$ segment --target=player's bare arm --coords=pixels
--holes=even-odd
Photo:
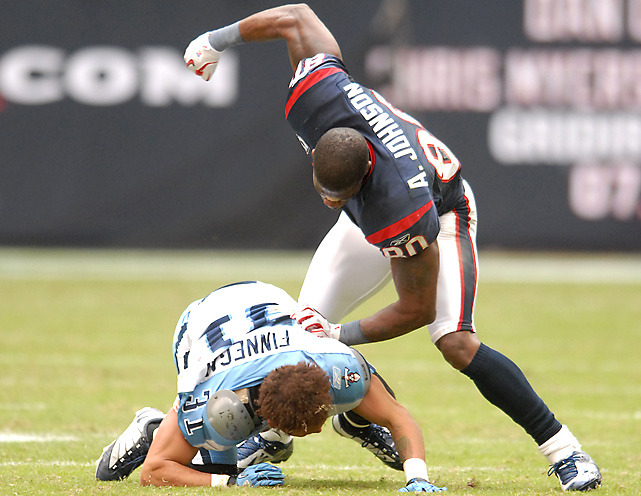
[[[277,7],[259,12],[230,25],[200,35],[189,44],[185,52],[184,57],[187,68],[208,82],[213,76],[223,51],[229,47],[248,42],[264,42],[282,39],[286,41],[291,64],[294,71],[301,59],[324,53],[341,57],[340,48],[332,34],[306,4],[293,4]]]
[[[239,26],[241,36],[245,42],[261,42],[282,39],[286,41],[292,68],[295,70],[300,60],[321,53],[326,53],[341,57],[340,49],[334,37],[322,22],[306,4],[294,4],[281,6],[254,14],[240,21]]]
[[[437,242],[434,242],[423,251],[413,257],[392,259],[391,264],[392,276],[399,299],[371,316],[360,320],[361,332],[368,342],[382,341],[403,335],[433,322],[436,316],[436,304],[437,284],[439,268],[439,251]]]
[[[395,442],[400,458],[404,461],[411,458],[425,459],[425,453],[424,442],[421,429],[408,411],[389,394],[379,379],[373,374],[369,390],[362,401],[353,411],[371,422],[387,427],[390,431]]]
[[[155,435],[148,454],[143,465],[140,480],[140,485],[169,486],[210,486],[212,479],[210,474],[199,472],[187,466],[198,450],[187,442],[179,429],[176,412],[171,409],[160,425]]]
[[[391,271],[398,297],[397,301],[366,318],[344,324],[332,324],[313,308],[305,306],[293,314],[293,318],[309,332],[322,337],[326,336],[337,339],[346,344],[351,345],[388,340],[408,333],[433,322],[436,317],[436,300],[439,269],[439,249],[436,240],[420,253],[408,258],[396,258],[391,260]]]

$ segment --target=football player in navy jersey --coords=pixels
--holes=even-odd
[[[588,490],[601,484],[600,470],[567,427],[561,424],[537,394],[515,362],[478,340],[473,319],[477,283],[476,204],[470,185],[462,178],[460,162],[448,147],[411,116],[395,108],[378,93],[352,80],[344,64],[339,45],[329,30],[306,4],[295,4],[261,11],[230,25],[204,33],[191,42],[184,55],[188,69],[209,81],[225,48],[249,42],[285,40],[293,72],[285,109],[286,118],[306,151],[311,155],[314,187],[327,207],[343,210],[336,224],[328,233],[314,255],[300,293],[297,319],[308,331],[326,335],[351,345],[392,339],[427,325],[433,342],[450,365],[470,378],[484,397],[507,414],[532,437],[565,490]],[[392,277],[399,299],[367,318],[334,325]]]

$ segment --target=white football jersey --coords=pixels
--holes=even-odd
[[[243,282],[221,288],[190,304],[181,317],[176,327],[173,344],[175,363],[177,368],[179,401],[177,410],[180,426],[186,439],[194,446],[207,445],[207,433],[201,427],[207,401],[214,392],[222,389],[235,390],[256,386],[274,369],[284,365],[293,365],[302,361],[315,363],[328,374],[333,402],[332,414],[349,410],[357,406],[367,392],[371,368],[355,350],[333,339],[317,337],[305,331],[290,316],[298,305],[286,292],[274,286],[258,282]]]

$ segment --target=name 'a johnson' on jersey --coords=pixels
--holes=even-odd
[[[392,106],[378,93],[355,82],[350,76],[340,58],[324,53],[301,61],[291,82],[285,110],[286,118],[309,154],[325,131],[335,127],[348,127],[358,130],[368,141],[372,168],[359,193],[342,208],[364,234],[368,242],[376,246],[389,258],[413,256],[423,250],[436,239],[439,231],[439,216],[455,208],[458,202],[465,201],[458,160],[444,144],[425,129],[416,119]]]

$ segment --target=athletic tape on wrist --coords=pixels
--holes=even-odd
[[[341,342],[348,345],[355,345],[367,343],[369,342],[362,333],[361,325],[359,320],[349,322],[341,325],[339,340]]]
[[[211,474],[211,486],[214,487],[225,487],[229,485],[230,477],[229,475],[215,474]]]
[[[215,30],[210,33],[208,38],[211,46],[217,51],[221,52],[230,47],[244,43],[244,41],[240,33],[239,26],[239,22]]]
[[[403,461],[403,468],[405,475],[406,479],[406,483],[415,478],[420,478],[429,481],[426,464],[424,460],[417,458],[411,458]]]

